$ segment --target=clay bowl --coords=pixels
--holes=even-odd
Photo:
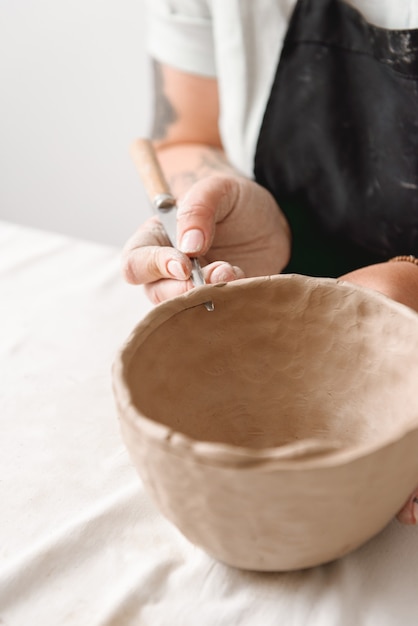
[[[157,306],[135,329],[115,361],[113,373],[115,393],[124,441],[145,485],[161,511],[189,540],[217,559],[238,568],[269,571],[298,569],[323,563],[346,554],[379,532],[395,515],[418,483],[418,314],[378,293],[333,280],[290,275],[243,280],[220,286],[206,286]],[[216,311],[208,312],[202,304],[211,298]]]

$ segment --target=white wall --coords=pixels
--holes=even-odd
[[[0,0],[0,219],[60,232],[120,246],[150,211],[140,182],[129,156],[129,145],[134,138],[148,131],[151,116],[150,71],[144,48],[144,11],[141,0]]]

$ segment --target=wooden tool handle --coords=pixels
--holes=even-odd
[[[140,176],[143,184],[150,200],[153,201],[155,197],[161,194],[171,194],[169,186],[165,178],[153,146],[150,140],[141,138],[134,141],[131,150],[131,154]]]

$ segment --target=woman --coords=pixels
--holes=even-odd
[[[201,256],[207,283],[230,281],[241,277],[290,272],[341,278],[380,291],[418,311],[418,271],[413,254],[418,256],[418,48],[418,7],[411,1],[400,4],[393,0],[204,0],[154,0],[149,3],[149,48],[154,61],[156,104],[153,139],[174,194],[179,198],[177,250],[168,246],[166,237],[157,219],[150,218],[126,244],[123,271],[128,282],[143,285],[154,304],[190,289],[191,256]],[[407,523],[416,523],[417,490],[397,517]]]

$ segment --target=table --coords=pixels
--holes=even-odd
[[[159,514],[145,492],[121,440],[111,385],[111,367],[115,354],[134,326],[151,308],[141,289],[124,284],[120,271],[120,252],[116,249],[0,221],[0,468],[0,625],[13,626],[247,626],[383,626],[418,623],[418,528],[404,527],[394,520],[382,533],[360,549],[339,561],[300,572],[269,574],[238,571],[216,562],[185,540],[175,528]]]

